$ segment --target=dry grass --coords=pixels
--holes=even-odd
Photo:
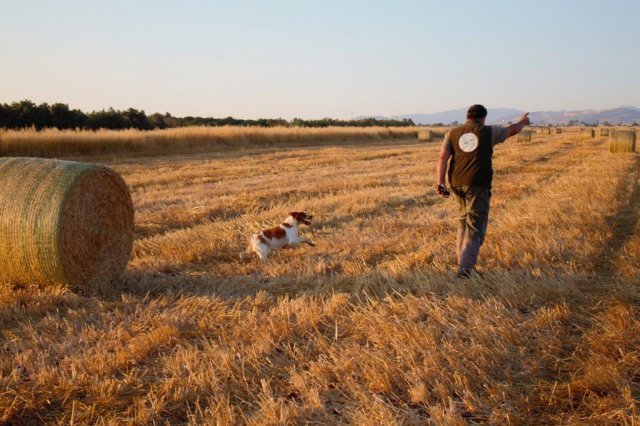
[[[296,424],[300,423],[411,424],[462,424],[478,422],[501,424],[633,423],[638,421],[640,320],[640,261],[640,158],[608,154],[604,138],[580,141],[576,131],[558,135],[535,135],[530,143],[511,140],[496,148],[494,196],[487,241],[480,254],[485,278],[459,282],[453,276],[456,202],[435,197],[431,190],[439,144],[421,144],[414,140],[280,149],[221,150],[207,153],[114,160],[110,164],[130,185],[137,215],[134,257],[122,286],[101,297],[87,297],[62,288],[0,287],[0,422],[24,423],[175,424]],[[313,211],[317,221],[310,231],[318,246],[278,251],[266,264],[237,259],[249,233],[281,221],[289,210]]]

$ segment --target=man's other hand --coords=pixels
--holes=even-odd
[[[525,126],[530,124],[530,120],[528,116],[530,114],[527,112],[520,117],[519,122],[523,123]]]
[[[434,187],[436,193],[446,198],[450,196],[450,192],[446,190],[446,189],[445,185],[441,184],[436,184]]]

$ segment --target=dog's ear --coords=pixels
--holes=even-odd
[[[289,215],[293,217],[297,220],[300,217],[301,213],[299,212],[290,212]]]

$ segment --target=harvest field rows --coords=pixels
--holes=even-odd
[[[601,423],[633,424],[639,420],[637,401],[640,397],[640,157],[636,154],[608,154],[606,137],[580,141],[576,132],[557,135],[536,135],[530,143],[511,140],[496,148],[494,184],[488,236],[479,256],[484,278],[454,279],[456,203],[434,195],[432,188],[439,145],[410,139],[366,141],[286,148],[278,146],[130,158],[120,155],[82,159],[107,163],[123,176],[131,191],[136,213],[136,241],[125,279],[108,294],[82,295],[64,288],[0,285],[0,423],[146,424],[150,423],[241,424],[353,423],[358,424],[461,424],[486,421],[498,424]],[[239,260],[249,234],[279,223],[294,209],[313,213],[314,226],[302,230],[318,245],[277,251],[265,262]]]

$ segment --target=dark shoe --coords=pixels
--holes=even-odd
[[[459,268],[456,275],[457,278],[467,279],[474,278],[484,278],[483,274],[475,269],[465,269]]]
[[[458,278],[462,278],[466,279],[471,278],[472,274],[472,270],[459,268],[456,274],[457,279]]]

